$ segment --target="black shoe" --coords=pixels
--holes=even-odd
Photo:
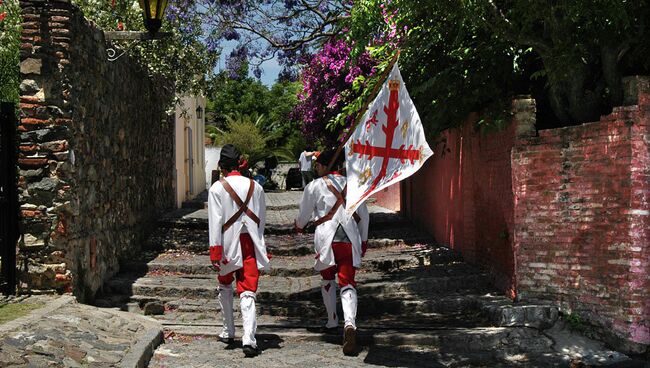
[[[324,325],[319,328],[319,332],[325,334],[337,334],[338,330],[338,327],[328,327]]]
[[[235,339],[233,338],[226,338],[219,336],[218,339],[218,341],[223,343],[227,345],[231,345],[235,343]]]
[[[260,354],[260,350],[259,348],[248,345],[244,345],[243,347],[243,351],[246,357],[254,357]]]
[[[346,326],[344,330],[343,345],[343,353],[348,356],[357,354],[356,330],[353,326]]]

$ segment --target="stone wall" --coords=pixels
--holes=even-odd
[[[72,292],[81,300],[91,299],[106,279],[118,271],[120,261],[138,250],[142,239],[149,233],[159,212],[174,205],[173,176],[173,122],[164,112],[171,104],[173,89],[168,82],[151,77],[126,56],[112,63],[107,61],[103,32],[87,22],[79,10],[67,1],[34,1],[21,1],[24,21],[21,42],[21,99],[19,185],[22,214],[22,236],[19,245],[19,282],[22,290]]]
[[[538,136],[518,141],[512,155],[515,226],[515,241],[518,289],[522,298],[541,298],[554,300],[568,313],[574,313],[594,323],[613,345],[628,351],[642,352],[650,343],[650,127],[649,121],[650,101],[648,78],[631,78],[626,81],[632,97],[627,98],[632,106],[615,108],[612,114],[603,117],[597,122],[558,129],[540,131]]]

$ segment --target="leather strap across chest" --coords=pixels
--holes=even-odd
[[[251,210],[248,208],[248,204],[251,198],[254,191],[254,183],[252,179],[249,179],[250,181],[249,187],[245,201],[242,201],[229,183],[223,177],[220,182],[224,188],[229,194],[234,201],[239,207],[238,211],[227,221],[226,221],[222,227],[222,232],[227,231],[237,220],[240,216],[244,213],[249,217],[257,224],[259,225],[260,221],[259,217]]]
[[[314,225],[317,226],[332,219],[341,205],[345,206],[345,197],[347,188],[347,184],[344,188],[342,192],[339,192],[334,186],[331,180],[327,176],[323,176],[323,180],[324,180],[328,188],[336,198],[337,200],[333,206],[327,214],[314,222]],[[354,218],[357,223],[361,220],[359,216],[356,212],[352,214]]]

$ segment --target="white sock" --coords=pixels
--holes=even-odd
[[[321,291],[324,304],[326,309],[327,315],[327,322],[326,327],[329,328],[338,327],[338,317],[336,309],[336,282],[333,280],[322,280],[321,285]]]
[[[219,284],[219,299],[223,321],[223,328],[220,337],[225,338],[235,338],[235,328],[233,312],[233,291],[231,285],[227,285]]]
[[[255,304],[256,298],[256,294],[250,291],[246,291],[240,294],[240,302],[243,326],[242,345],[249,345],[256,349],[257,346],[255,336],[257,324],[256,323],[256,308]]]
[[[345,327],[350,326],[354,327],[356,330],[356,323],[355,323],[357,311],[357,292],[355,288],[351,285],[347,285],[341,289],[341,295],[342,307],[344,314],[345,323]]]

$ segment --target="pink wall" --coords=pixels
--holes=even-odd
[[[633,77],[625,79],[626,107],[619,107],[598,122],[537,132],[534,128],[535,115],[534,100],[513,100],[513,122],[504,131],[482,135],[473,129],[475,115],[459,128],[444,132],[434,148],[434,155],[419,172],[402,184],[402,211],[433,235],[437,241],[460,251],[467,261],[486,266],[491,272],[497,286],[509,296],[525,299],[537,298],[554,301],[566,313],[576,313],[590,321],[609,343],[627,352],[644,352],[650,345],[650,77]]]
[[[390,186],[378,192],[371,196],[372,204],[383,207],[396,212],[400,211],[401,207],[400,205],[401,201],[400,185],[399,183]]]
[[[643,352],[650,343],[650,141],[649,118],[650,108],[646,78],[646,93],[640,93],[639,105],[617,108],[598,122],[558,129],[539,131],[539,137],[518,140],[512,155],[515,229],[516,268],[518,291],[523,298],[541,298],[554,300],[566,311],[586,316],[607,334],[612,333],[626,351]]]
[[[510,154],[514,141],[516,123],[503,131],[483,134],[474,129],[476,116],[472,116],[461,128],[445,131],[433,147],[434,156],[429,159],[421,170],[404,183],[404,212],[414,221],[429,231],[439,243],[446,244],[460,252],[467,261],[484,265],[491,271],[496,285],[512,297],[515,297],[514,278],[514,255],[512,238],[513,222],[513,198],[511,180]]]

